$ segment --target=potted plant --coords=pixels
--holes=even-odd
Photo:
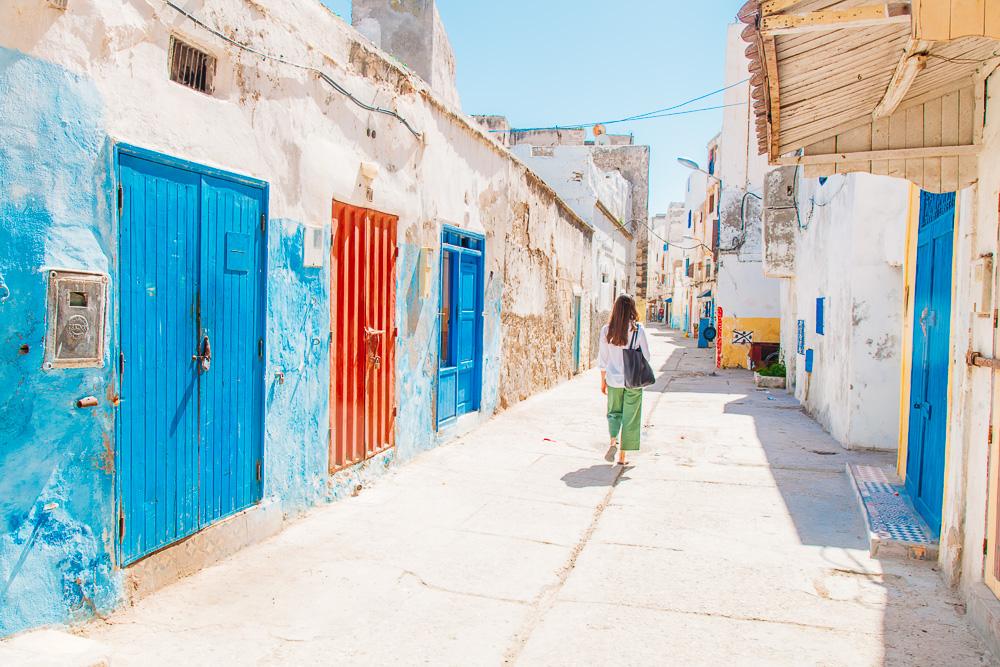
[[[760,388],[779,389],[784,389],[786,385],[787,368],[783,362],[779,361],[758,369],[754,372],[755,385]]]

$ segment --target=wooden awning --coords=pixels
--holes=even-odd
[[[1000,63],[1000,0],[918,0],[894,2],[863,0],[749,0],[737,15],[744,28],[759,149],[774,164],[803,164],[809,177],[859,171],[905,177],[927,190],[938,192],[956,190],[975,181],[983,128],[985,79]]]

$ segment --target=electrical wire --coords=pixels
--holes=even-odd
[[[713,96],[748,82],[750,78],[746,78],[737,82],[670,106],[655,110],[618,119],[592,122],[569,125],[559,125],[542,127],[520,128],[512,128],[508,130],[493,129],[489,132],[520,132],[542,130],[580,129],[598,125],[607,125],[647,119],[664,117],[717,109],[746,104],[746,101],[731,104],[708,107],[676,113],[668,113],[693,103]]]
[[[163,0],[164,4],[184,16],[193,23],[228,43],[242,50],[256,55],[264,59],[280,63],[285,65],[314,73],[325,83],[338,92],[346,97],[358,107],[368,111],[392,117],[399,121],[410,132],[420,141],[422,135],[415,130],[405,118],[393,110],[375,106],[366,103],[355,96],[323,71],[315,67],[288,60],[282,57],[265,52],[231,38],[207,24],[170,0]]]
[[[599,124],[606,125],[628,121],[622,120],[582,124],[580,125],[566,125],[542,127],[520,128],[500,129],[492,129],[488,131],[492,133],[521,132],[525,132],[547,130],[563,130],[582,129]],[[685,115],[700,112],[722,109],[737,106],[747,105],[747,101],[740,102],[675,112],[665,113],[637,118],[635,122],[673,116]]]

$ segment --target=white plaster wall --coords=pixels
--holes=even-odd
[[[715,173],[722,179],[719,275],[717,281],[717,305],[723,308],[724,315],[745,318],[778,318],[781,312],[778,280],[764,276],[763,265],[761,202],[764,176],[768,168],[766,155],[758,155],[753,127],[752,109],[749,104],[750,83],[735,85],[747,77],[748,60],[745,54],[746,43],[741,38],[742,24],[729,25],[727,34],[725,86],[734,86],[723,93],[724,104],[731,105],[724,110],[722,129],[719,139],[720,158]],[[758,197],[743,197],[749,191]],[[726,248],[737,249],[727,253]]]
[[[847,440],[850,445],[863,448],[894,449],[898,446],[898,415],[903,321],[904,273],[899,259],[905,251],[905,232],[909,218],[909,184],[899,179],[858,175],[854,184],[853,249],[850,277],[851,301],[848,319],[851,328],[850,425]]]
[[[965,353],[971,349],[994,359],[998,355],[991,318],[978,318],[974,313],[981,299],[980,285],[974,281],[973,266],[980,256],[987,253],[1000,254],[998,243],[998,202],[1000,198],[1000,98],[993,92],[988,94],[984,144],[979,160],[979,183],[960,192],[956,252],[956,264],[952,325],[951,427],[948,446],[941,548],[943,569],[949,581],[960,586],[967,598],[990,601],[996,614],[1000,605],[983,584],[983,538],[997,539],[997,535],[987,535],[985,528],[988,493],[989,433],[991,418],[991,401],[997,390],[991,383],[994,374],[987,370],[967,367]],[[994,74],[989,81],[987,92],[1000,89],[1000,74]],[[972,619],[985,631],[980,609],[973,609]],[[994,287],[993,308],[997,306],[997,272],[992,277]],[[1000,642],[992,627],[993,646]]]
[[[798,319],[806,321],[806,348],[815,350],[814,372],[807,376],[801,355],[788,364],[797,397],[824,427],[845,446],[855,448],[896,449],[898,440],[898,426],[903,290],[904,277],[898,259],[908,219],[909,185],[905,180],[860,174],[832,177],[822,186],[817,179],[800,179],[799,202],[803,228],[798,231],[795,279],[787,281],[787,293],[781,297],[783,334],[787,360],[796,353]],[[825,296],[825,336],[816,333],[816,299]]]

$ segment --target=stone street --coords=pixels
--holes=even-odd
[[[870,559],[857,504],[844,471],[847,460],[891,464],[887,455],[846,453],[781,391],[756,391],[748,372],[712,371],[712,356],[676,333],[658,329],[650,334],[659,381],[646,395],[643,450],[624,471],[610,464],[596,370],[518,405],[458,441],[422,455],[349,500],[316,509],[278,535],[81,630],[117,665],[290,664],[607,665],[673,664],[980,665],[991,660],[969,630],[959,601],[946,589],[934,563]]]

